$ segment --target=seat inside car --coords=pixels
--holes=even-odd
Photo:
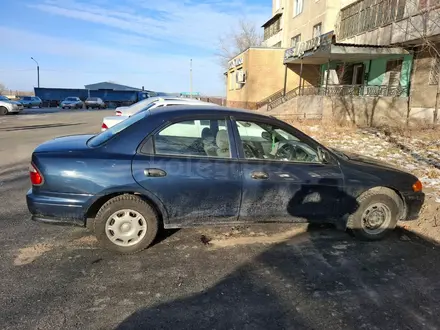
[[[217,147],[214,142],[214,135],[212,132],[210,128],[206,127],[202,130],[201,136],[204,150],[205,150],[207,156],[217,156]]]
[[[219,130],[216,137],[216,143],[218,148],[217,151],[217,156],[220,157],[229,158],[230,156],[229,141],[228,132],[225,130]]]

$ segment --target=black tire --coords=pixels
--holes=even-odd
[[[396,226],[398,221],[402,214],[403,208],[403,202],[399,196],[391,189],[384,187],[375,187],[365,192],[357,198],[358,207],[356,211],[348,217],[347,228],[351,230],[357,238],[364,240],[373,241],[382,239],[390,233]],[[369,222],[369,216],[374,215],[376,212],[379,216],[380,219],[383,214],[384,221],[377,228]]]
[[[152,207],[140,197],[135,195],[125,194],[113,198],[108,201],[100,208],[94,221],[94,231],[97,239],[102,247],[108,250],[122,254],[133,254],[141,251],[147,248],[154,240],[158,231],[158,216]],[[127,209],[132,210],[140,214],[144,219],[146,223],[146,232],[139,242],[130,246],[124,246],[118,245],[110,240],[106,233],[106,223],[111,220],[112,215],[123,209]]]
[[[2,106],[0,106],[0,115],[7,115],[8,113],[8,112],[7,108],[6,108]]]

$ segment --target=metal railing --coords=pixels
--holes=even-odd
[[[260,101],[256,103],[256,105],[257,109],[258,109],[279,98],[282,96],[283,96],[284,90],[285,89],[281,89],[267,97]]]
[[[359,96],[380,97],[378,96],[387,97],[396,97],[407,96],[408,87],[397,86],[357,85],[330,85],[326,86],[310,86],[302,88],[299,95],[311,95],[334,96]]]
[[[284,95],[282,95],[276,99],[267,104],[267,111],[269,111],[274,108],[280,105],[297,96],[298,96],[299,87],[296,87],[296,88],[288,92]]]
[[[316,86],[298,87],[290,91],[284,95],[278,92],[270,96],[274,99],[267,103],[267,112],[277,107],[291,99],[297,96],[308,96],[312,95],[329,96],[354,96],[377,97],[406,97],[408,94],[408,88],[400,86],[354,85],[329,85],[325,86]],[[277,95],[279,97],[274,98]]]

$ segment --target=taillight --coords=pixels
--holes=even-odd
[[[122,112],[120,111],[116,111],[116,116],[122,116]]]
[[[418,192],[422,191],[423,187],[423,186],[420,180],[419,180],[415,183],[414,183],[412,187],[414,192]]]
[[[33,186],[34,185],[41,185],[43,182],[43,178],[36,167],[31,163],[29,167],[30,180]]]
[[[101,127],[101,128],[103,131],[108,129],[107,125],[104,123],[103,123]]]

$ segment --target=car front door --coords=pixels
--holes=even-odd
[[[232,122],[224,117],[217,117],[183,119],[164,126],[156,133],[149,137],[134,159],[132,169],[135,180],[145,189],[156,196],[163,204],[167,212],[167,217],[163,220],[166,228],[191,226],[195,225],[237,222],[241,197],[242,184],[240,168],[234,143],[230,136]]]
[[[243,178],[243,193],[239,221],[262,222],[283,221],[288,222],[325,221],[339,217],[341,210],[339,206],[344,197],[342,190],[343,186],[343,179],[341,171],[337,162],[315,142],[300,132],[285,124],[270,119],[259,122],[247,119],[234,118],[233,127],[235,133]],[[326,155],[326,160],[322,161],[321,151]]]

